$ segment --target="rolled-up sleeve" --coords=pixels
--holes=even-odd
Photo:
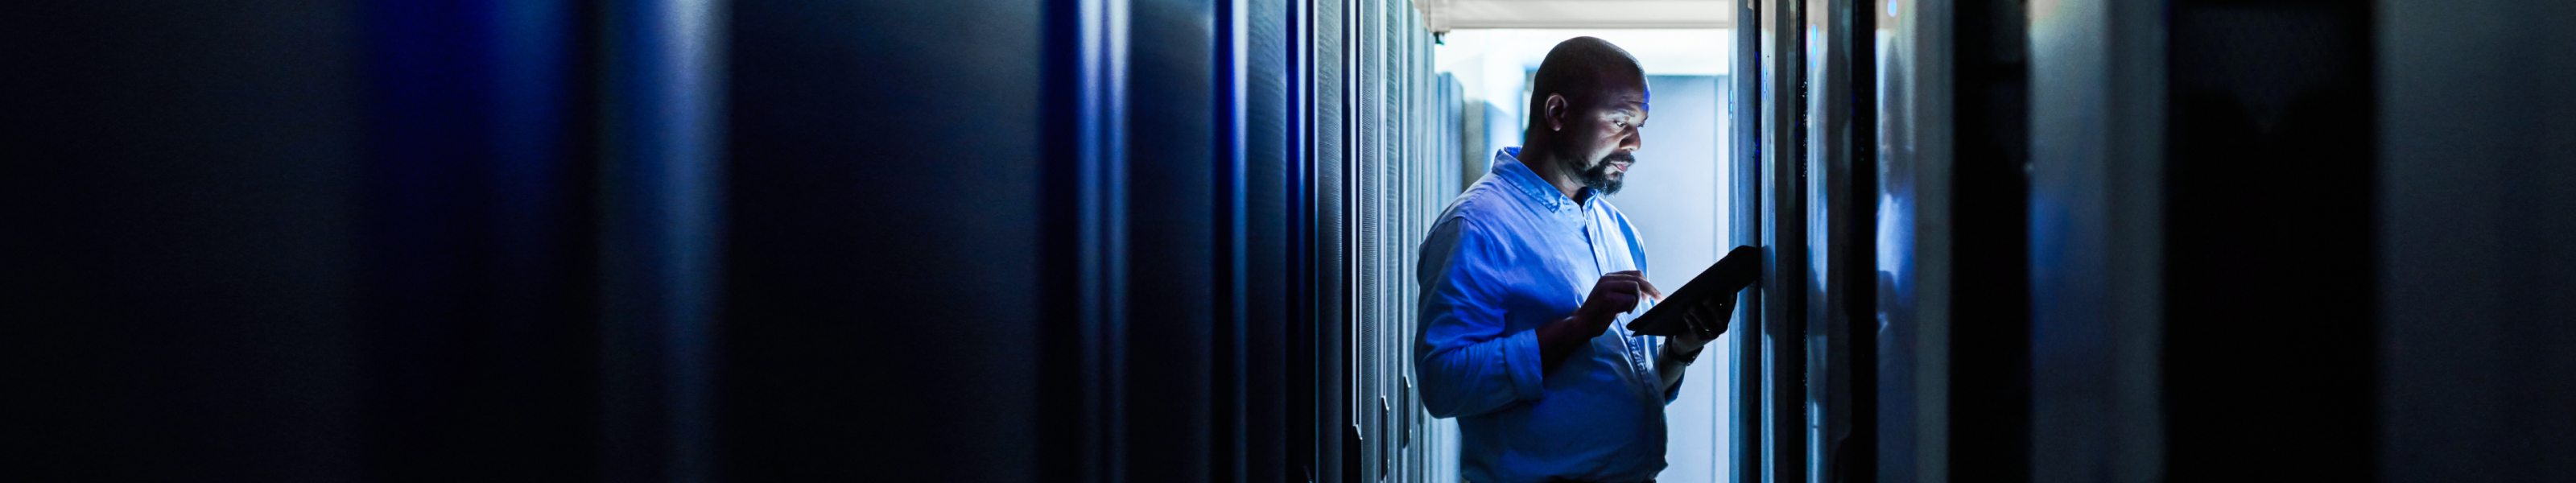
[[[1517,402],[1538,400],[1543,392],[1542,371],[1535,331],[1508,332],[1503,310],[1504,280],[1498,279],[1496,240],[1470,220],[1452,216],[1436,226],[1421,248],[1418,270],[1421,285],[1420,321],[1415,348],[1417,378],[1422,382],[1420,396],[1429,414],[1445,418],[1479,414],[1507,407]]]

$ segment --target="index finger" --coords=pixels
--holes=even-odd
[[[1649,281],[1642,276],[1642,272],[1637,270],[1626,270],[1605,274],[1605,278],[1627,280],[1634,280],[1639,286],[1639,291],[1660,303],[1664,298],[1664,294]]]

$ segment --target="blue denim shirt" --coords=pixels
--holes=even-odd
[[[1491,172],[1465,191],[1443,211],[1420,250],[1418,273],[1422,291],[1415,356],[1422,402],[1433,416],[1459,418],[1462,477],[1477,483],[1539,482],[1555,477],[1594,481],[1645,481],[1666,467],[1664,406],[1677,395],[1679,384],[1662,389],[1653,365],[1662,338],[1628,332],[1624,323],[1652,306],[1645,301],[1551,372],[1544,372],[1534,328],[1571,316],[1603,273],[1646,268],[1644,249],[1625,217],[1596,191],[1582,204],[1568,198],[1516,159],[1518,148],[1506,148],[1496,154]]]

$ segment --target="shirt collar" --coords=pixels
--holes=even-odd
[[[1504,147],[1495,154],[1491,171],[1516,190],[1545,205],[1552,211],[1561,211],[1568,207],[1576,205],[1575,201],[1569,198],[1523,163],[1516,158],[1522,147]],[[1601,193],[1585,187],[1589,197],[1598,197]]]

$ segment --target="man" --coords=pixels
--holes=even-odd
[[[1603,197],[1618,190],[1642,143],[1638,130],[1648,117],[1648,96],[1641,67],[1623,50],[1598,38],[1580,37],[1559,44],[1546,55],[1534,79],[1525,147],[1498,151],[1490,173],[1461,194],[1443,213],[1420,250],[1421,320],[1415,351],[1422,401],[1432,416],[1460,418],[1463,477],[1475,483],[1574,481],[1616,483],[1648,482],[1666,466],[1663,406],[1675,397],[1683,372],[1707,342],[1725,329],[1727,307],[1695,307],[1687,313],[1691,334],[1667,338],[1639,335],[1622,326],[1644,300],[1661,299],[1661,292],[1644,278],[1645,254],[1626,218]]]

